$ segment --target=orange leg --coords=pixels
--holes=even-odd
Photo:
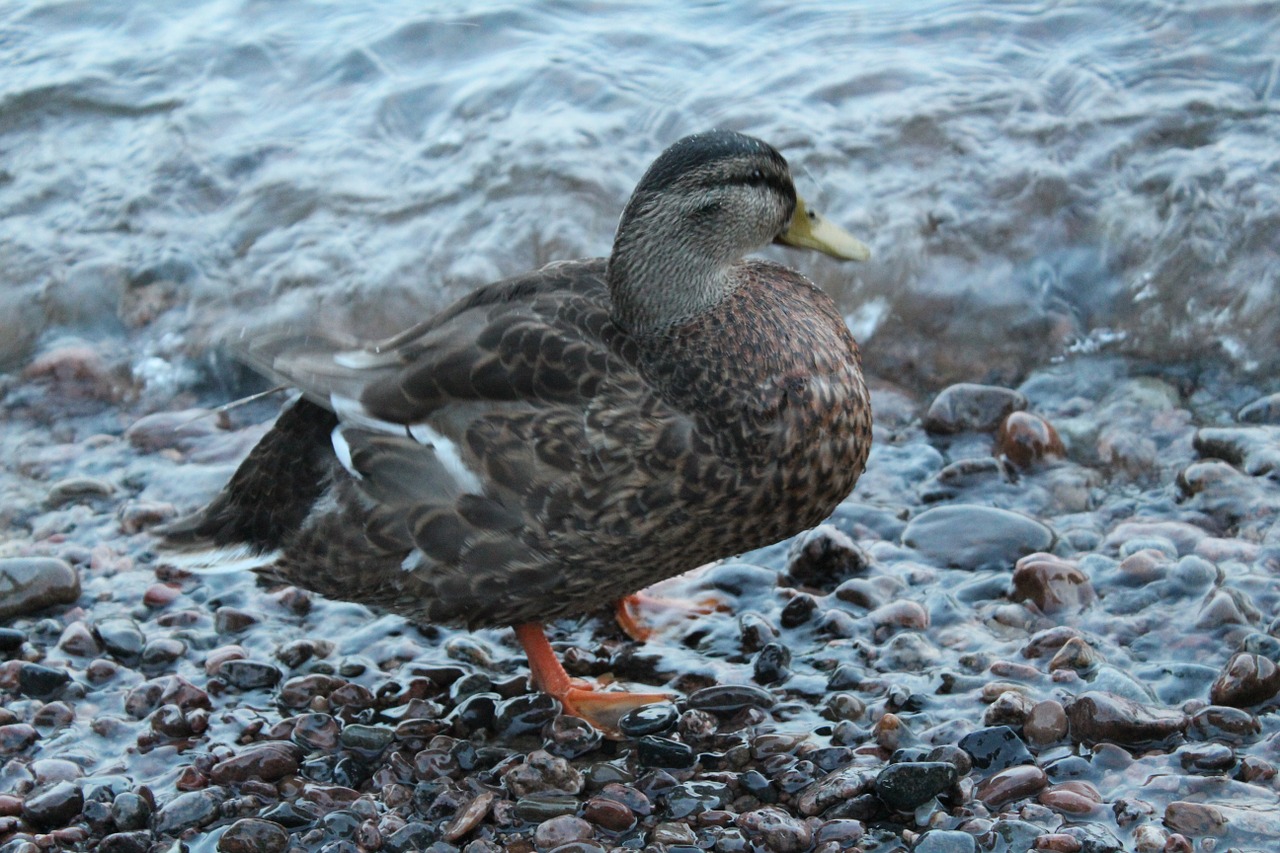
[[[569,677],[552,649],[541,624],[531,622],[514,626],[515,635],[525,650],[535,688],[559,700],[565,712],[584,719],[607,734],[617,736],[617,722],[623,715],[636,708],[671,699],[671,694],[654,693],[603,692],[595,690],[588,682]]]

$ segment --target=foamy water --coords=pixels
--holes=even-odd
[[[9,309],[4,358],[11,369],[65,335],[100,340],[149,384],[158,404],[174,391],[227,375],[208,345],[267,318],[347,323],[369,334],[400,326],[481,283],[553,260],[607,253],[618,212],[648,161],[679,135],[722,125],[759,135],[785,151],[804,195],[873,245],[874,261],[857,267],[799,255],[786,256],[837,296],[863,340],[871,373],[933,387],[956,378],[1017,381],[1033,367],[1069,353],[1102,349],[1173,362],[1220,355],[1247,372],[1275,367],[1280,305],[1278,293],[1280,4],[1091,3],[627,4],[95,2],[0,4],[0,298]]]

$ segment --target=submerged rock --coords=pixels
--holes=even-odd
[[[1071,735],[1074,740],[1085,744],[1112,743],[1127,746],[1143,746],[1164,743],[1181,736],[1189,722],[1184,713],[1154,709],[1114,694],[1094,691],[1085,693],[1075,698],[1067,707]]]
[[[53,558],[22,557],[0,559],[0,619],[31,615],[47,607],[73,603],[81,596],[81,585],[78,573],[65,561]]]
[[[971,570],[1001,568],[1013,565],[1019,559],[1030,554],[1051,550],[1056,537],[1050,528],[1036,520],[1015,512],[985,506],[961,504],[938,507],[924,511],[910,521],[903,533],[902,542],[943,566]]]
[[[951,434],[967,431],[994,431],[1011,411],[1027,408],[1026,398],[1018,392],[1008,388],[970,383],[958,383],[945,388],[931,403],[924,419],[925,429],[932,433]]]

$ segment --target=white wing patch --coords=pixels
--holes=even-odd
[[[457,444],[423,422],[408,426],[408,433],[421,444],[433,447],[437,458],[446,471],[453,477],[460,491],[466,493],[483,494],[483,489],[477,475],[465,465],[461,457]]]
[[[406,425],[398,424],[373,417],[357,401],[331,393],[330,402],[341,423],[332,433],[332,441],[336,455],[344,468],[357,478],[361,478],[361,474],[354,468],[350,448],[341,433],[343,423],[393,435],[409,436],[425,447],[431,448],[444,471],[453,479],[460,493],[484,494],[479,477],[464,462],[456,442],[424,423]]]

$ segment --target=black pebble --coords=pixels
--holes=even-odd
[[[753,669],[753,677],[756,682],[763,685],[779,683],[790,676],[791,653],[787,648],[777,643],[768,643],[761,650],[755,658]]]
[[[661,702],[634,709],[623,716],[618,722],[619,730],[626,736],[636,738],[667,731],[674,726],[678,718],[677,710],[674,704]]]
[[[1017,734],[1008,726],[997,726],[974,731],[962,738],[958,745],[972,757],[974,766],[981,770],[999,771],[1014,766],[1035,763],[1025,744]]]
[[[66,684],[70,681],[70,676],[66,671],[24,661],[20,666],[18,674],[18,687],[21,694],[34,698],[47,698],[53,696]]]
[[[904,762],[886,767],[877,777],[875,783],[876,794],[890,809],[901,812],[910,812],[955,785],[958,779],[955,766],[944,762]]]
[[[695,755],[693,749],[688,745],[671,739],[650,735],[641,738],[637,743],[637,754],[640,762],[643,766],[682,769],[694,765]]]

